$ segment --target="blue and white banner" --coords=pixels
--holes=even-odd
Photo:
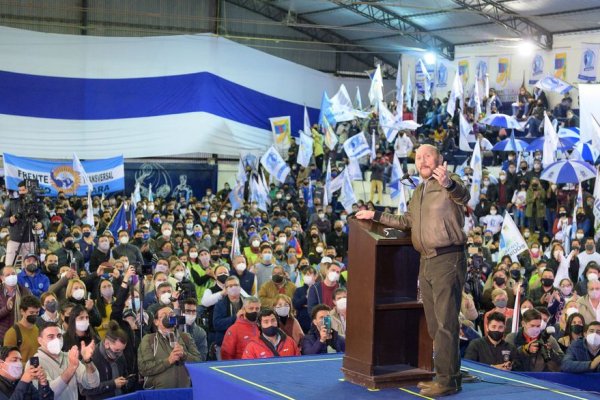
[[[542,53],[536,53],[533,58],[531,66],[531,73],[529,81],[529,84],[535,84],[543,77],[544,73],[544,58]]]
[[[347,155],[350,159],[357,159],[370,154],[370,148],[366,138],[364,132],[361,132],[346,140],[343,145],[345,151]]]
[[[598,74],[598,59],[600,56],[600,44],[596,44],[582,43],[582,55],[580,68],[580,72],[578,76],[578,79],[585,82],[593,82],[597,80]]]
[[[9,190],[17,190],[19,182],[25,179],[36,179],[47,196],[57,196],[59,191],[68,196],[72,195],[83,196],[87,195],[87,186],[83,183],[79,173],[73,169],[72,159],[61,162],[40,160],[16,156],[8,153],[3,153],[6,185]],[[125,187],[124,172],[124,163],[122,155],[111,159],[91,160],[81,162],[88,176],[89,180],[93,185],[93,195],[123,191]]]
[[[555,92],[560,94],[564,94],[574,88],[573,86],[566,82],[558,78],[551,76],[547,76],[536,82],[535,86],[542,89],[542,90],[547,91]]]
[[[527,244],[509,213],[505,212],[504,219],[501,230],[499,248],[499,260],[506,255],[510,256],[513,261],[517,261],[517,255],[524,251],[528,250]]]
[[[272,146],[261,158],[261,163],[268,173],[280,182],[284,182],[287,176],[291,172],[289,167],[274,147]]]

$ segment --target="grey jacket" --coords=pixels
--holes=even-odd
[[[454,245],[465,245],[467,237],[463,230],[464,218],[463,206],[467,205],[470,198],[469,192],[458,175],[451,175],[452,183],[448,189],[441,186],[434,178],[421,182],[415,190],[408,207],[408,212],[403,215],[376,212],[374,220],[388,226],[403,230],[411,230],[411,237],[414,248],[420,253],[423,258],[429,259],[437,255],[436,249]]]

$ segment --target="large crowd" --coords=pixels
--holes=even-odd
[[[263,209],[250,199],[246,185],[242,208],[232,209],[229,184],[195,197],[141,199],[134,207],[129,196],[111,195],[91,199],[63,195],[40,198],[26,214],[22,208],[31,194],[24,181],[15,193],[2,189],[0,232],[1,279],[0,292],[0,390],[4,395],[97,399],[106,398],[145,388],[189,387],[191,383],[184,363],[193,362],[343,352],[345,348],[348,268],[348,217],[362,209],[374,210],[389,181],[392,157],[397,157],[407,173],[417,176],[408,166],[415,149],[422,143],[434,143],[449,158],[456,149],[457,116],[445,117],[446,100],[420,101],[418,115],[423,126],[415,132],[401,131],[393,143],[388,143],[375,115],[336,126],[341,142],[362,131],[376,140],[376,158],[360,160],[364,171],[370,171],[371,201],[359,200],[346,211],[336,196],[325,201],[325,169],[330,159],[334,178],[348,162],[339,146],[331,152],[323,144],[323,136],[314,129],[314,162],[307,169],[295,163],[298,147],[292,144],[287,155],[291,171],[285,182],[270,185],[268,206]],[[542,168],[539,153],[523,156],[511,153],[491,154],[496,169],[485,170],[478,206],[464,209],[469,265],[460,316],[463,357],[510,371],[597,371],[600,360],[600,258],[594,238],[591,187],[585,181],[583,207],[576,211],[577,232],[574,238],[564,232],[571,225],[577,186],[555,185],[539,179]],[[517,260],[499,256],[500,229],[505,211],[512,215],[529,247]],[[514,106],[515,116],[531,125],[540,97],[537,92]],[[479,139],[497,143],[507,133],[474,123],[472,107],[464,110],[480,134]],[[135,223],[135,229],[110,230],[113,218],[121,206]],[[567,97],[552,111],[561,124],[570,124],[573,116]],[[555,276],[561,265],[569,270],[569,277],[555,283]],[[494,113],[502,106],[492,91],[488,100]],[[514,306],[520,309],[517,329],[511,333]],[[472,170],[463,168],[463,181],[469,186]],[[90,206],[94,215],[93,226],[85,222]],[[247,176],[258,173],[248,167]]]

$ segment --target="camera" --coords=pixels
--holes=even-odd
[[[168,317],[168,324],[165,324],[165,327],[172,328],[170,327],[175,327],[185,325],[185,316],[172,316]]]
[[[185,301],[188,296],[187,290],[186,290],[180,282],[179,281],[176,285],[176,291],[180,293],[179,294],[178,301]]]
[[[35,356],[30,358],[30,364],[31,366],[36,368],[39,367],[39,357]]]
[[[152,275],[152,264],[150,263],[145,263],[143,264],[139,262],[134,262],[130,264],[135,268],[135,272],[138,276],[142,276]]]
[[[34,179],[26,179],[24,182],[28,192],[20,198],[21,204],[19,208],[19,212],[14,216],[19,220],[27,220],[34,221],[41,218],[40,213],[40,208],[44,194],[44,190],[39,187],[39,182]]]

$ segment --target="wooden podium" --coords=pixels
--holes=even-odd
[[[432,371],[432,341],[427,332],[426,322],[422,304],[417,301],[417,283],[419,268],[419,253],[412,247],[410,236],[397,230],[391,230],[376,222],[351,219],[349,223],[348,288],[348,312],[346,332],[346,349],[342,370],[347,381],[374,389],[383,387],[414,386],[418,381],[431,380],[434,375]]]

